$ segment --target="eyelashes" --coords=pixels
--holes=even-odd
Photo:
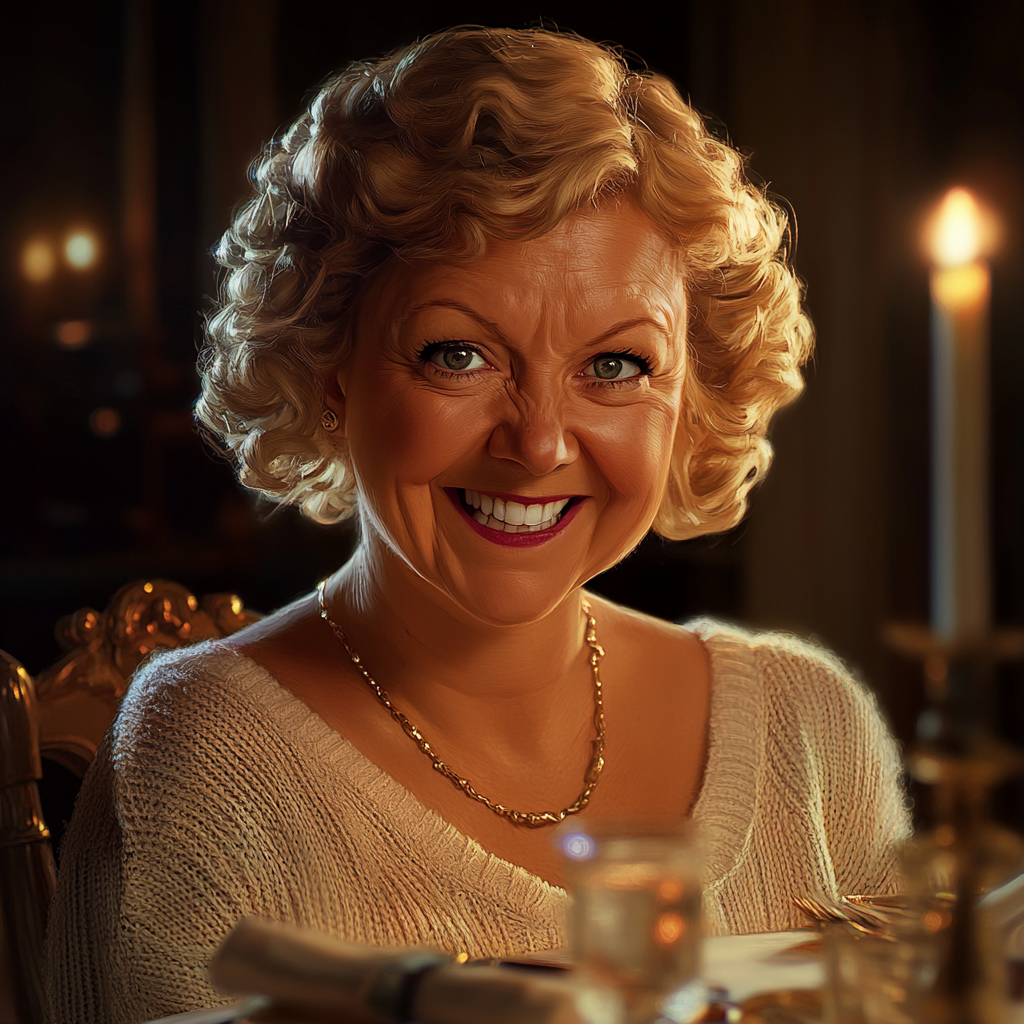
[[[641,354],[630,350],[601,353],[588,364],[582,376],[608,383],[637,379],[651,374],[652,370],[649,360]],[[629,372],[630,365],[636,368],[636,372]]]
[[[591,360],[574,376],[589,388],[611,389],[623,387],[635,387],[653,374],[651,359],[631,348],[601,353]],[[460,379],[474,379],[482,372],[494,369],[477,346],[467,341],[451,339],[429,342],[423,345],[416,354],[417,359],[431,375],[445,380]]]
[[[474,376],[478,372],[490,366],[477,347],[466,342],[454,341],[429,342],[417,353],[417,357],[421,362],[430,366],[435,373],[445,378]]]

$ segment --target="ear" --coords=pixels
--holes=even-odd
[[[325,407],[334,412],[338,419],[338,426],[333,433],[335,437],[343,438],[347,437],[347,425],[346,421],[347,405],[346,399],[347,383],[346,365],[340,364],[332,368],[325,376],[323,394]]]

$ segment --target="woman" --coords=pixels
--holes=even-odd
[[[651,527],[672,540],[730,528],[744,514],[746,493],[767,469],[769,416],[798,393],[812,338],[785,250],[786,220],[744,177],[738,153],[711,136],[666,79],[629,72],[615,53],[568,34],[455,29],[337,75],[256,169],[257,196],[238,213],[217,254],[227,270],[220,310],[209,324],[197,418],[233,457],[244,485],[328,524],[357,513],[361,539],[354,557],[313,593],[226,642],[155,657],[137,677],[82,793],[66,846],[50,938],[52,1012],[57,1019],[133,1021],[216,1002],[204,972],[214,947],[237,919],[256,914],[375,944],[428,943],[473,956],[502,956],[561,945],[566,895],[549,825],[565,817],[693,816],[707,834],[707,922],[714,933],[777,929],[798,923],[792,895],[890,889],[894,845],[907,831],[896,753],[872,701],[826,653],[790,638],[751,635],[706,622],[682,628],[615,606],[581,587],[628,554]]]

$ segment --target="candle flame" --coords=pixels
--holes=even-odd
[[[956,267],[968,264],[978,258],[983,247],[983,236],[985,232],[984,216],[974,196],[964,188],[957,187],[949,190],[943,198],[934,220],[931,235],[931,254],[936,264],[942,267]]]

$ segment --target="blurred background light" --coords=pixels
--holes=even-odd
[[[89,415],[89,428],[96,436],[106,438],[115,436],[120,431],[121,425],[121,416],[115,409],[108,407],[101,407],[96,409]]]
[[[76,269],[83,270],[90,268],[96,262],[97,252],[97,244],[95,238],[87,232],[81,231],[71,234],[66,240],[64,249],[66,258],[69,264]]]
[[[572,860],[589,860],[596,854],[596,843],[592,837],[582,832],[573,832],[563,836],[561,842],[563,853]]]
[[[22,251],[21,266],[24,276],[29,280],[36,283],[41,283],[49,279],[53,274],[56,268],[56,259],[52,246],[46,241],[42,239],[35,239],[28,242]]]
[[[971,192],[961,187],[950,188],[944,196],[930,225],[930,253],[935,263],[943,267],[961,266],[971,262],[983,254],[991,242],[992,228],[991,219],[982,209]]]
[[[92,332],[90,324],[81,320],[71,320],[59,324],[56,329],[56,338],[63,347],[72,349],[82,347],[90,340]]]

